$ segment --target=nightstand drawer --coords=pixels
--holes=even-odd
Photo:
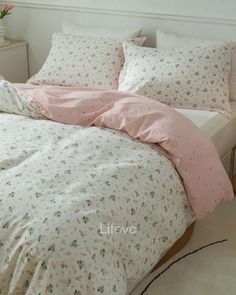
[[[28,79],[28,64],[27,43],[24,41],[10,41],[10,44],[5,46],[0,47],[0,75],[1,75],[7,80],[8,80],[13,83],[25,83]]]

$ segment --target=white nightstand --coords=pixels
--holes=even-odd
[[[8,40],[11,42],[8,45],[4,46],[0,46],[0,75],[1,75],[7,80],[13,83],[24,83],[27,81],[28,77],[28,59],[27,46],[27,42],[23,41]]]

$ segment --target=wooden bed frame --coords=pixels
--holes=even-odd
[[[186,246],[190,240],[193,232],[195,223],[194,223],[189,227],[187,229],[181,238],[175,242],[175,243],[167,252],[161,259],[153,269],[152,272],[159,268],[161,266],[172,258]]]

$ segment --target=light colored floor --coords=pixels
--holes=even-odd
[[[236,295],[236,198],[230,203],[224,204],[218,207],[215,212],[205,219],[197,223],[191,240],[187,246],[175,257],[164,265],[140,284],[132,293],[132,295],[140,295],[142,291],[151,279],[163,270],[173,261],[187,253],[208,244],[219,240],[228,239],[228,241],[206,248],[178,262],[157,279],[143,295],[232,295]]]

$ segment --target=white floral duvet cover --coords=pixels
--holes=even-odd
[[[84,128],[79,126],[65,125],[43,119],[34,119],[24,116],[7,113],[0,113],[0,291],[0,295],[42,295],[46,294],[65,295],[80,295],[111,294],[125,295],[130,287],[134,285],[151,270],[165,252],[183,233],[195,218],[189,206],[182,182],[172,163],[168,160],[157,146],[145,144],[132,139],[122,132],[94,127]],[[13,94],[6,91],[5,96]],[[26,107],[25,112],[30,112]]]

